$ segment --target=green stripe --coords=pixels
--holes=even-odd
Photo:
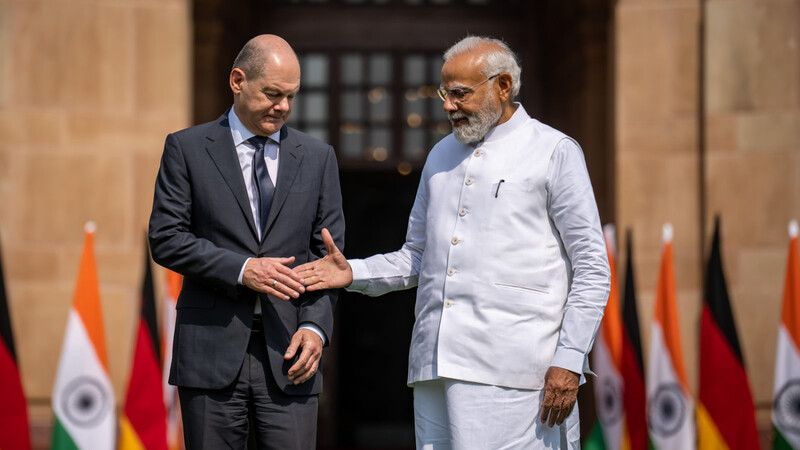
[[[782,435],[780,431],[777,427],[774,427],[774,434],[773,449],[778,450],[793,450],[791,446]]]
[[[603,432],[602,428],[599,421],[593,426],[589,435],[583,445],[583,450],[606,450],[606,446],[604,441]]]
[[[51,449],[54,450],[78,450],[78,448],[73,441],[71,437],[64,427],[61,424],[57,416],[54,419],[53,433]]]

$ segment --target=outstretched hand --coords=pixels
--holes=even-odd
[[[550,427],[562,424],[572,411],[577,399],[577,395],[580,379],[580,375],[563,368],[552,366],[546,372],[543,398],[541,406],[540,419],[542,423],[546,423]]]
[[[328,230],[323,227],[322,232],[323,242],[327,250],[327,255],[321,259],[314,261],[295,267],[294,272],[304,281],[302,281],[308,291],[312,291],[344,287],[350,285],[353,279],[352,269],[344,256],[336,246]]]

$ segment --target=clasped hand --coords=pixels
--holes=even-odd
[[[290,300],[290,298],[298,298],[301,293],[305,292],[301,277],[289,267],[294,261],[295,257],[283,258],[267,258],[251,258],[246,264],[242,279],[242,283],[253,290],[271,295],[284,300]]]

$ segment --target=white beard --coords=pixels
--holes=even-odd
[[[478,111],[469,116],[461,112],[456,112],[449,114],[451,125],[456,119],[467,118],[467,124],[457,127],[453,126],[454,137],[461,143],[467,144],[481,141],[485,136],[498,122],[502,115],[502,108],[494,108],[492,104],[492,97],[487,95]]]

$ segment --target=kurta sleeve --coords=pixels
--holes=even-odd
[[[559,232],[571,264],[571,281],[558,343],[551,365],[564,368],[577,373],[589,372],[588,357],[602,318],[610,287],[610,272],[607,255],[594,194],[582,152],[579,146],[570,139],[562,139],[552,155],[548,172],[548,213]]]

